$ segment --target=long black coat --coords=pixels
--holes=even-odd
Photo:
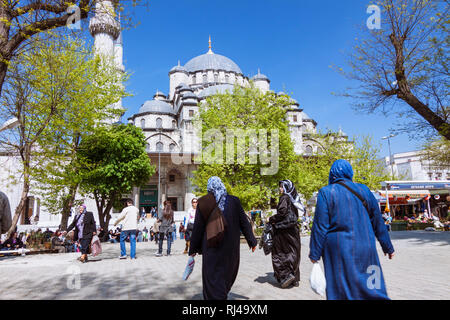
[[[93,237],[93,233],[96,232],[96,225],[94,217],[92,212],[88,211],[87,211],[84,216],[83,225],[83,234],[82,238],[85,239],[91,238]],[[73,241],[75,241],[79,240],[78,237],[79,230],[77,226],[77,221],[79,217],[79,214],[77,214],[74,219],[73,221],[68,228],[67,231],[68,232],[74,228],[75,228],[74,237]]]
[[[208,248],[206,237],[206,222],[198,206],[192,233],[189,254],[198,253],[203,255],[202,269],[203,291],[204,300],[226,300],[229,293],[238,273],[240,258],[240,233],[242,232],[249,246],[253,247],[257,245],[257,241],[253,234],[251,226],[238,198],[234,196],[228,195],[226,199],[224,210],[224,216],[227,226],[223,240],[217,248]]]
[[[274,275],[278,282],[283,282],[291,274],[295,276],[295,280],[296,282],[300,280],[300,273],[299,266],[300,262],[301,244],[299,229],[297,223],[286,228],[277,228],[276,225],[287,226],[289,225],[285,223],[288,220],[290,215],[297,216],[298,218],[298,211],[287,194],[283,194],[280,199],[277,209],[277,214],[271,217],[268,221],[274,225],[273,245],[272,252],[272,263],[274,271]]]

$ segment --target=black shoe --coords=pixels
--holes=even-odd
[[[290,286],[295,280],[295,277],[293,275],[289,275],[287,279],[282,282],[281,286],[282,288],[286,288]]]
[[[299,281],[295,281],[293,284],[294,287],[299,287]]]

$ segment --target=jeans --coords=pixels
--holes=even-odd
[[[125,230],[121,232],[120,237],[120,242],[121,256],[126,256],[126,250],[125,241],[129,235],[130,239],[130,256],[132,259],[136,257],[136,230]]]
[[[172,232],[168,232],[167,235],[167,254],[170,254],[171,250],[171,245],[173,240],[172,239]],[[158,253],[162,254],[163,247],[164,233],[159,233],[159,248]]]

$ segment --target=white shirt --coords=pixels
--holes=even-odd
[[[196,209],[195,210],[192,206],[188,211],[188,216],[186,224],[186,226],[190,223],[194,223],[195,219]]]
[[[116,225],[121,221],[123,220],[122,225],[122,229],[123,231],[128,230],[137,230],[137,223],[139,215],[139,211],[136,207],[131,205],[124,208],[114,224],[115,225]]]

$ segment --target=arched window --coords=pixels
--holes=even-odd
[[[313,153],[313,149],[312,146],[308,145],[307,145],[305,149],[305,153],[308,155],[311,155]]]
[[[143,117],[141,120],[141,128],[145,128],[145,120]]]
[[[173,143],[172,142],[169,146],[169,151],[172,152],[173,152],[175,148],[175,144]]]
[[[175,129],[177,128],[177,123],[174,119],[172,122],[172,128]]]
[[[205,74],[207,73],[203,74],[203,83],[207,83],[207,74]]]
[[[150,150],[150,144],[148,143],[146,143],[146,151],[149,152]]]
[[[214,80],[216,83],[219,82],[219,76],[216,72],[214,75]]]
[[[158,142],[157,144],[156,142],[156,147],[157,151],[163,151],[163,143],[162,142]]]
[[[156,121],[156,128],[160,129],[161,127],[162,129],[162,118],[157,118]]]
[[[229,75],[227,74],[226,73],[225,78],[226,83],[229,83]]]
[[[194,75],[193,74],[192,79],[193,84],[196,84],[196,75]]]

